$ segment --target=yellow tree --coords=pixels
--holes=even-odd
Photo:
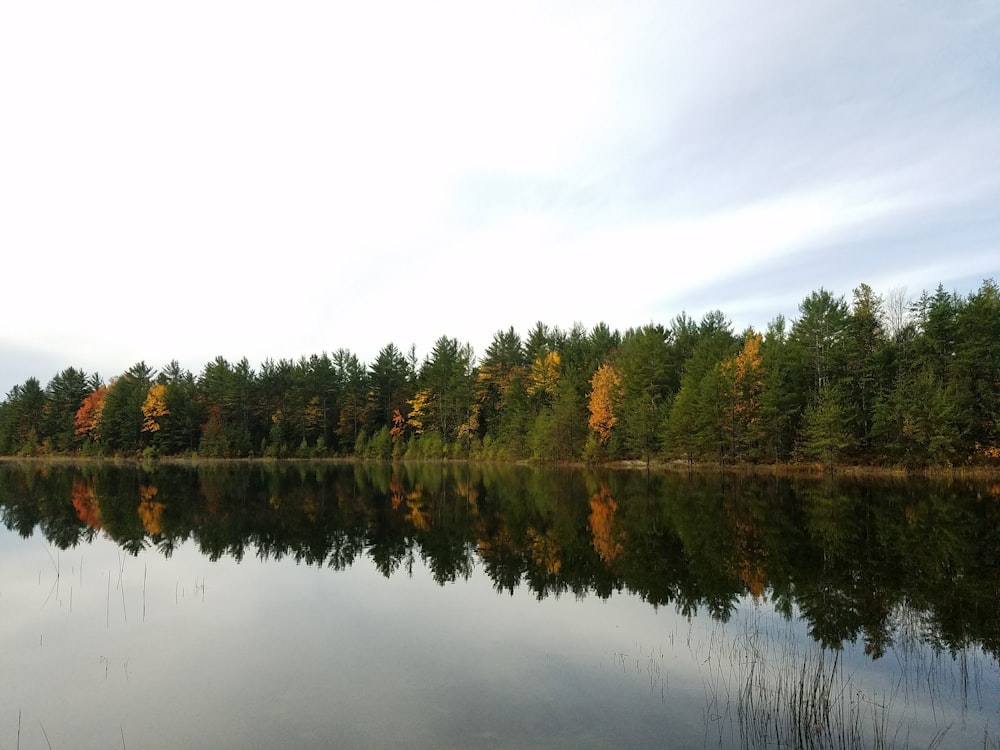
[[[406,423],[413,428],[415,434],[421,434],[427,429],[432,429],[433,425],[427,424],[433,403],[433,395],[429,389],[424,389],[417,392],[412,399],[407,401],[410,407],[409,417],[407,418]]]
[[[458,437],[463,440],[467,441],[471,447],[471,442],[479,428],[479,404],[474,404],[469,412],[467,420],[460,425],[457,432]]]
[[[732,452],[736,454],[746,450],[752,441],[754,428],[759,422],[761,414],[761,395],[763,388],[760,347],[763,337],[750,329],[744,339],[744,344],[740,352],[722,362],[721,369],[727,388],[726,396],[728,417],[724,429],[728,436]]]
[[[554,395],[561,373],[561,361],[558,352],[551,351],[537,358],[532,364],[529,376],[528,389],[529,395],[534,395],[538,393],[542,393],[550,397]]]
[[[161,426],[157,420],[169,414],[165,399],[166,393],[166,385],[158,383],[150,386],[141,408],[144,419],[142,428],[142,432],[155,432],[160,430]]]
[[[597,432],[602,444],[606,444],[610,438],[612,430],[619,420],[615,413],[622,400],[621,376],[611,364],[602,364],[595,373],[591,381],[592,388],[589,403],[590,417],[588,423],[591,429]]]

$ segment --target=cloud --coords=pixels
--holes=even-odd
[[[105,0],[96,4],[4,7],[0,21],[0,92],[11,115],[0,121],[0,243],[5,253],[2,344],[39,350],[110,373],[142,359],[157,367],[175,358],[196,371],[217,353],[232,358],[292,357],[345,346],[369,361],[389,341],[424,352],[443,334],[483,347],[500,327],[603,321],[622,328],[702,309],[781,311],[821,285],[846,290],[863,281],[920,286],[997,275],[1000,175],[995,123],[1000,115],[1000,11],[992,2],[818,3],[779,6],[759,0],[729,6],[644,2],[623,5],[510,3],[495,8],[452,2],[382,5],[177,3],[155,8]]]

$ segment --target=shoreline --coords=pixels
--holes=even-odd
[[[137,456],[38,455],[34,456],[0,456],[0,463],[73,464],[157,464],[190,466],[232,464],[255,465],[347,464],[362,463],[410,464],[423,463],[501,465],[518,467],[596,469],[619,471],[644,471],[661,474],[728,474],[757,476],[820,478],[828,477],[849,478],[891,478],[896,479],[929,478],[1000,479],[1000,466],[901,467],[897,466],[871,466],[855,464],[785,463],[760,464],[747,462],[723,464],[711,462],[690,462],[680,459],[655,459],[648,462],[635,459],[590,463],[582,461],[543,462],[527,459],[515,460],[468,458],[414,459],[380,459],[334,456],[301,458],[247,457],[224,458],[192,456],[169,456],[152,458]]]

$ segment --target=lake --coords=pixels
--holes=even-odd
[[[279,463],[134,464],[2,463],[0,475],[0,748],[570,748],[893,747],[998,748],[1000,732],[1000,484],[940,480],[821,480],[450,464]]]

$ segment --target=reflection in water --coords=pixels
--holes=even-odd
[[[38,532],[51,547],[51,568],[12,574],[11,550],[41,549],[4,540],[0,603],[23,631],[35,626],[12,594],[33,579],[51,584],[32,617],[74,610],[73,637],[103,640],[117,627],[132,656],[112,656],[121,646],[101,645],[98,664],[110,676],[149,659],[148,648],[186,649],[198,628],[219,650],[188,663],[195,681],[203,664],[214,664],[222,692],[235,692],[223,712],[281,699],[272,691],[247,689],[240,677],[299,683],[316,694],[273,720],[317,735],[313,740],[275,736],[269,746],[326,746],[336,735],[344,746],[642,746],[667,743],[718,746],[920,746],[948,737],[948,746],[996,746],[1000,580],[1000,494],[996,487],[934,482],[815,482],[724,476],[677,476],[441,464],[302,464],[115,465],[0,465],[0,515],[7,528],[30,540]],[[192,709],[169,658],[156,680],[148,671],[143,691]],[[238,732],[205,719],[200,739],[158,730],[192,746],[239,746]],[[330,713],[316,696],[337,700],[341,716],[367,717],[379,725],[298,726]],[[402,717],[430,711],[434,721],[408,734],[362,700]],[[163,603],[199,602],[212,616],[196,622],[168,617]],[[581,663],[604,649],[601,681],[581,674]],[[152,710],[134,696],[122,699],[134,726]],[[507,712],[539,721],[515,737]],[[95,635],[79,624],[86,607],[105,630]],[[351,568],[351,576],[308,576],[306,570]],[[463,726],[451,711],[459,708],[481,717]],[[434,702],[419,702],[414,690],[430,684]],[[7,685],[6,705],[22,702],[15,686]],[[0,715],[0,746],[9,727],[10,713]],[[487,696],[495,707],[495,722],[481,712]],[[567,678],[580,693],[564,704]],[[636,688],[645,688],[641,711],[634,705]],[[593,706],[616,707],[611,715],[597,716]],[[284,640],[313,652],[285,650]],[[178,566],[200,571],[181,579]],[[5,655],[4,675],[17,673]],[[159,587],[147,602],[147,584]]]

